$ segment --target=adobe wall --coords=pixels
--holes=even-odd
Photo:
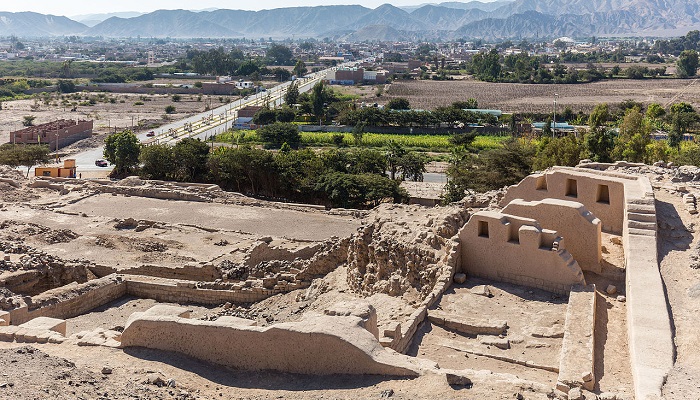
[[[512,200],[502,211],[504,213],[533,219],[539,222],[543,228],[554,230],[566,240],[567,249],[578,263],[582,270],[600,273],[602,257],[601,236],[602,223],[582,204],[578,202],[548,198],[541,201],[534,201],[530,202],[519,199]]]
[[[132,275],[122,275],[126,283],[126,294],[142,298],[149,298],[161,302],[189,303],[217,305],[227,302],[238,303],[251,303],[260,301],[279,293],[284,293],[298,289],[308,287],[309,283],[303,282],[287,283],[283,281],[275,282],[274,286],[269,289],[262,287],[251,287],[247,283],[229,284],[219,290],[212,288],[202,288],[198,282]]]
[[[417,330],[427,317],[428,311],[441,297],[444,293],[452,284],[454,275],[461,262],[461,245],[456,235],[448,245],[445,258],[441,261],[442,267],[435,284],[432,290],[421,303],[419,307],[409,316],[407,323],[401,325],[399,334],[395,334],[388,346],[399,353],[405,353],[409,347]]]
[[[636,184],[627,184],[627,203],[623,243],[627,276],[626,282],[628,333],[632,369],[636,399],[661,399],[661,389],[673,365],[675,351],[663,281],[660,275],[657,252],[657,230],[655,201],[651,185],[646,177],[640,177]]]
[[[632,373],[636,399],[661,399],[661,389],[674,362],[674,348],[668,307],[658,262],[657,249],[657,229],[655,199],[650,182],[647,177],[596,170],[600,166],[585,164],[588,168],[555,167],[542,174],[534,174],[524,179],[519,185],[509,188],[502,204],[506,204],[517,198],[528,200],[541,200],[545,197],[572,200],[566,196],[568,178],[577,181],[577,201],[583,204],[603,222],[603,230],[622,235],[626,269],[627,323]],[[598,185],[607,185],[609,190],[609,204],[599,202]]]
[[[585,284],[583,273],[578,264],[566,249],[562,238],[554,231],[542,229],[537,221],[530,219],[488,211],[482,211],[473,215],[459,233],[459,239],[461,243],[461,269],[468,274],[498,281],[507,282],[541,289],[565,295],[569,293],[571,286],[577,284]]]
[[[581,203],[602,222],[602,230],[608,232],[621,235],[623,228],[625,193],[624,184],[625,180],[603,174],[597,174],[593,171],[560,167],[556,167],[544,173],[531,175],[527,177],[517,185],[510,187],[501,203],[502,208],[515,199],[522,199],[528,201],[539,201],[548,198],[573,201]],[[604,194],[607,186],[607,196]]]
[[[285,372],[320,375],[339,374],[372,374],[396,376],[417,376],[423,368],[434,368],[436,364],[388,351],[381,347],[373,334],[361,327],[362,319],[354,316],[341,317],[318,315],[307,316],[303,321],[278,324],[268,327],[247,326],[228,319],[221,321],[192,320],[171,315],[154,315],[147,312],[133,315],[129,320],[121,337],[122,347],[143,347],[181,353],[202,360],[239,369],[252,370],[275,370]]]
[[[115,275],[110,275],[102,278],[93,280],[83,284],[71,284],[47,291],[31,298],[31,304],[10,311],[10,323],[18,325],[38,317],[47,317],[63,319],[71,318],[88,312],[98,307],[120,298],[126,294],[126,283]]]

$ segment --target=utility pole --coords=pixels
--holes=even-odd
[[[556,129],[556,110],[557,98],[558,94],[556,92],[554,95],[554,102],[553,123],[553,127],[552,132],[553,138],[555,137]]]

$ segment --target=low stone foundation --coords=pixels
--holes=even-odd
[[[582,387],[588,390],[593,390],[595,383],[594,363],[595,337],[594,333],[596,309],[596,297],[595,285],[573,287],[570,293],[565,322],[565,330],[560,358],[559,373],[557,384],[558,389],[567,393],[572,387]]]

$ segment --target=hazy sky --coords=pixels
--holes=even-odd
[[[381,0],[333,0],[329,1],[315,0],[265,0],[249,1],[207,0],[186,1],[176,0],[52,0],[24,0],[20,1],[2,0],[0,4],[0,11],[16,12],[21,11],[31,11],[49,14],[70,16],[97,13],[104,13],[126,11],[148,12],[159,9],[200,9],[214,8],[256,10],[295,6],[310,6],[340,4],[360,4],[367,7],[374,8],[385,3],[390,3],[398,6],[415,5],[426,3],[438,3],[446,0],[397,0],[393,1]],[[485,3],[495,0],[480,0]],[[462,0],[466,3],[470,0]]]

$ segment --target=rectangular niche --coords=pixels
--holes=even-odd
[[[489,236],[489,231],[488,222],[486,221],[478,221],[478,236],[481,237],[488,238]]]
[[[578,194],[577,187],[577,181],[574,179],[567,179],[566,182],[566,196],[572,197],[576,198]]]
[[[608,185],[602,185],[602,184],[597,186],[597,194],[596,198],[598,203],[609,204],[610,204],[610,200],[609,187]]]

